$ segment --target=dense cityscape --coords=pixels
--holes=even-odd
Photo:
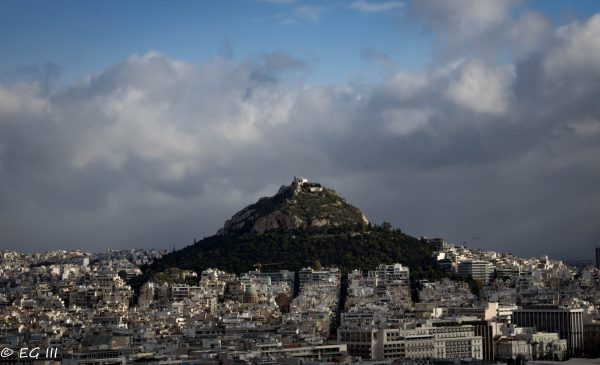
[[[0,365],[600,365],[600,0],[0,0]]]
[[[85,364],[238,364],[415,363],[512,363],[535,360],[564,360],[574,357],[597,356],[600,348],[600,249],[596,249],[596,265],[573,267],[546,257],[524,259],[508,254],[471,249],[432,239],[439,248],[431,261],[446,277],[436,281],[411,281],[409,269],[401,263],[381,264],[366,272],[355,270],[345,273],[334,267],[324,267],[318,262],[297,272],[285,270],[268,271],[269,263],[256,263],[255,270],[238,275],[213,268],[198,272],[170,269],[156,275],[135,293],[128,282],[141,273],[140,267],[151,263],[168,252],[155,250],[110,250],[100,253],[61,251],[33,254],[2,251],[0,266],[0,345],[4,363]]]

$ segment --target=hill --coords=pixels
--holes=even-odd
[[[371,270],[381,263],[403,263],[411,269],[411,277],[415,279],[437,277],[438,273],[431,265],[431,258],[436,248],[435,244],[409,236],[385,223],[381,226],[371,226],[359,209],[349,204],[334,191],[315,183],[309,183],[304,179],[296,178],[290,187],[283,186],[275,196],[262,199],[235,214],[216,235],[206,238],[187,247],[169,254],[144,269],[144,274],[135,279],[134,287],[170,268],[177,268],[199,272],[208,268],[217,268],[234,273],[241,273],[254,269],[256,264],[268,265],[268,271],[283,269],[297,270],[310,265],[318,259],[324,266],[337,266],[344,272],[356,269]]]
[[[301,177],[296,177],[290,186],[282,186],[274,196],[262,198],[255,203],[241,210],[225,222],[223,228],[219,230],[218,234],[262,233],[279,229],[290,230],[314,227],[347,227],[354,228],[369,224],[368,220],[360,210],[348,203],[333,190],[325,187],[318,183],[311,182]]]

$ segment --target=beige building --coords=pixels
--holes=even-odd
[[[565,358],[567,353],[567,341],[564,339],[560,339],[558,333],[540,332],[530,333],[516,336],[525,340],[531,345],[532,354],[531,355],[533,359],[546,359],[557,360],[559,361]]]
[[[498,360],[504,360],[515,359],[519,356],[527,360],[530,360],[532,351],[531,346],[528,342],[524,340],[520,340],[513,338],[500,338],[496,343],[496,352]]]
[[[483,359],[482,350],[482,336],[475,336],[473,326],[421,327],[406,330],[397,328],[367,329],[358,329],[342,328],[338,329],[338,342],[346,344],[350,355],[359,356],[365,359],[381,360],[394,359],[420,359],[430,358],[445,359],[466,358]]]

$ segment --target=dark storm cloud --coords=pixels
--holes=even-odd
[[[212,234],[229,215],[260,197],[273,194],[281,184],[288,184],[297,173],[330,185],[358,206],[375,222],[390,221],[411,234],[440,235],[459,242],[478,236],[475,246],[527,255],[548,254],[565,257],[585,257],[600,237],[597,219],[600,213],[600,108],[596,101],[600,88],[600,16],[535,35],[516,46],[514,64],[499,63],[473,39],[468,39],[452,14],[429,14],[424,1],[418,15],[448,29],[457,29],[455,39],[443,39],[444,45],[469,44],[472,57],[447,57],[418,73],[396,72],[382,83],[316,87],[300,82],[310,65],[283,53],[265,53],[240,62],[221,56],[198,66],[155,53],[136,55],[64,90],[50,90],[33,81],[0,86],[0,225],[2,247],[32,250],[80,247],[91,249],[140,246],[181,247],[196,237]],[[506,39],[525,26],[509,16],[510,7],[494,6],[490,9],[470,9],[468,16],[484,33],[501,23]],[[528,34],[544,28],[545,21],[529,14],[539,22]]]

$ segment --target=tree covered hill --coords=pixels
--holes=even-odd
[[[246,272],[255,268],[257,264],[264,265],[268,271],[284,269],[296,271],[318,260],[324,266],[335,266],[346,272],[354,269],[371,270],[381,263],[403,263],[411,269],[411,278],[435,278],[439,274],[431,265],[432,255],[436,249],[433,243],[412,237],[392,228],[389,223],[373,227],[360,210],[350,204],[333,190],[297,176],[290,186],[282,186],[274,196],[263,198],[243,209],[226,221],[222,229],[215,235],[204,239],[180,250],[168,254],[148,267],[143,268],[143,275],[134,279],[133,285],[137,286],[170,268],[192,270],[198,273],[208,268],[216,268],[234,273]]]
[[[154,274],[172,267],[199,272],[208,268],[216,268],[234,273],[246,272],[255,268],[255,264],[259,263],[268,266],[268,271],[283,269],[296,270],[309,266],[317,260],[324,266],[335,266],[346,272],[354,269],[371,270],[381,263],[392,263],[399,262],[410,267],[412,278],[436,278],[438,274],[431,264],[431,258],[436,248],[434,244],[409,236],[384,224],[384,227],[365,227],[362,231],[341,227],[324,230],[314,229],[300,229],[292,231],[273,231],[260,234],[218,235],[208,237],[194,244],[169,254],[145,269],[144,275],[136,280],[146,281]]]

